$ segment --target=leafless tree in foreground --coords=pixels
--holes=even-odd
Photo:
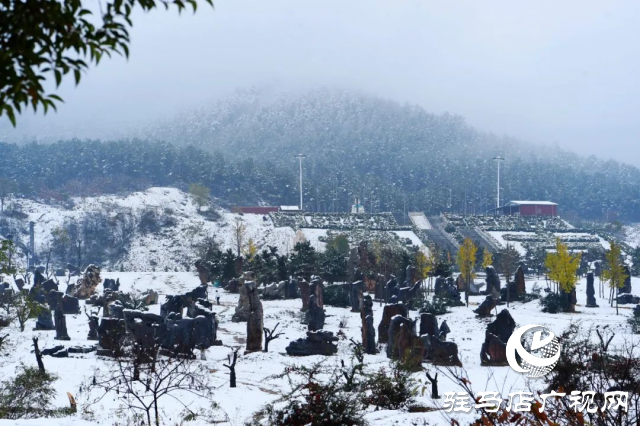
[[[108,395],[119,399],[127,410],[144,414],[148,426],[161,424],[159,402],[165,399],[172,399],[182,405],[187,411],[194,413],[187,403],[193,398],[184,398],[186,393],[196,397],[207,399],[212,396],[212,387],[209,380],[209,371],[199,362],[189,357],[176,355],[170,357],[160,356],[160,345],[154,345],[150,348],[143,348],[139,343],[133,343],[124,349],[121,354],[112,360],[105,361],[104,366],[95,370],[93,378],[84,390],[91,395],[89,402],[93,405]]]

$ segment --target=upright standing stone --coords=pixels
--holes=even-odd
[[[375,354],[376,352],[375,330],[373,322],[373,302],[369,294],[365,294],[363,297],[363,306],[361,311],[362,331],[362,340],[365,353],[370,354]]]
[[[423,340],[416,335],[415,330],[415,322],[402,316],[397,315],[392,318],[389,328],[387,351],[387,357],[393,359],[398,359],[403,368],[412,371],[417,371],[421,369],[425,349]]]
[[[325,318],[325,314],[323,309],[319,307],[316,300],[316,297],[313,293],[310,298],[309,308],[305,314],[305,321],[308,325],[308,331],[316,331],[324,329]]]
[[[350,287],[350,294],[351,312],[360,312],[362,307],[363,301],[364,283],[361,281],[357,281],[352,283]]]
[[[631,274],[628,266],[624,265],[624,272],[626,275],[626,280],[625,278],[624,284],[622,288],[620,288],[619,294],[631,294],[632,292],[631,278]]]
[[[98,285],[102,283],[100,275],[101,269],[95,265],[91,264],[86,269],[83,275],[76,283],[75,292],[74,296],[80,299],[89,299],[95,292]]]
[[[66,324],[66,319],[61,306],[57,306],[55,310],[55,325],[56,335],[55,340],[70,340],[70,337],[68,335]]]
[[[23,278],[17,278],[15,281],[15,283],[19,291],[22,291],[25,285],[25,283]]]
[[[466,285],[464,280],[462,276],[462,274],[459,274],[456,279],[456,287],[459,292],[463,292],[466,291]]]
[[[87,336],[87,340],[98,340],[98,334],[99,320],[98,316],[92,313],[91,315],[87,314],[87,316],[89,324],[89,332]]]
[[[421,336],[426,334],[438,336],[438,324],[436,316],[432,314],[428,313],[422,313],[420,316],[420,331],[419,335]]]
[[[500,294],[500,289],[501,285],[499,276],[494,267],[490,265],[485,268],[486,278],[486,291],[488,295],[492,295],[496,299],[498,299]]]
[[[296,279],[292,278],[287,281],[287,285],[285,294],[285,298],[288,299],[296,298],[298,295],[298,282]]]
[[[200,260],[199,260],[195,262],[196,271],[197,270],[201,285],[206,285],[209,281],[209,269],[206,261]]]
[[[317,304],[322,310],[324,306],[323,301],[323,294],[324,286],[322,282],[323,281],[318,278],[316,278],[311,281],[310,288],[310,293],[311,295],[315,295]]]
[[[52,316],[52,311],[46,307],[42,307],[41,311],[39,312],[34,330],[43,330],[41,331],[56,330]]]
[[[393,317],[399,315],[403,317],[408,317],[408,312],[407,308],[404,304],[398,303],[393,304],[386,304],[383,310],[383,315],[380,323],[378,327],[378,343],[388,343],[389,326]]]
[[[411,286],[415,283],[416,279],[416,271],[417,271],[416,267],[412,265],[408,265],[405,270],[406,279],[405,280],[405,286]]]
[[[389,303],[391,299],[391,297],[399,295],[398,294],[398,286],[396,277],[393,275],[391,275],[390,279],[386,284],[386,297],[385,302]]]
[[[486,366],[495,366],[508,365],[506,357],[506,344],[515,327],[515,322],[506,308],[497,315],[496,320],[488,325],[485,335],[485,341],[482,346],[480,355],[481,361],[481,365]]]
[[[253,283],[253,281],[242,279],[239,285],[239,295],[238,304],[235,309],[235,312],[232,317],[232,322],[243,322],[247,321],[249,315],[250,309],[249,297],[246,286],[247,283]]]
[[[310,294],[310,287],[309,285],[304,278],[300,277],[298,281],[302,302],[302,306],[301,310],[302,312],[306,312],[309,308]]]
[[[258,293],[258,291],[254,282],[249,281],[244,284],[248,296],[249,312],[247,322],[247,339],[246,352],[253,352],[262,350],[263,326],[263,308]]]
[[[587,302],[586,307],[595,308],[593,307],[598,307],[595,296],[594,278],[594,274],[593,272],[589,272],[588,274],[587,272],[587,290],[586,288],[587,296]]]
[[[517,294],[518,298],[525,295],[526,294],[526,290],[524,270],[523,270],[522,266],[519,266],[515,274],[515,287]]]
[[[502,341],[506,343],[513,332],[516,326],[515,321],[512,317],[507,309],[503,309],[497,316],[495,320],[487,326],[487,331],[499,337]]]

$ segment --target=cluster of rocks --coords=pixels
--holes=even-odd
[[[396,359],[403,364],[405,368],[417,370],[421,368],[421,362],[428,361],[435,365],[452,366],[462,366],[458,354],[458,348],[455,343],[446,341],[446,337],[450,330],[445,320],[438,328],[437,319],[434,314],[422,313],[420,319],[420,332],[416,333],[416,321],[401,315],[396,315],[392,317],[388,327],[387,346],[387,358]]]
[[[288,355],[297,356],[322,355],[332,355],[337,353],[337,346],[334,342],[338,342],[338,338],[332,332],[321,330],[316,331],[307,331],[306,338],[293,341],[285,348]]]
[[[264,300],[276,300],[291,299],[299,297],[299,291],[298,280],[292,278],[285,281],[281,281],[277,283],[273,283],[265,286],[259,289],[261,293]]]
[[[97,336],[99,347],[97,351],[98,355],[117,356],[122,350],[128,338],[135,343],[135,347],[147,350],[161,349],[161,353],[170,356],[182,355],[191,357],[194,349],[202,350],[221,343],[217,338],[217,320],[211,304],[208,300],[207,287],[202,285],[185,294],[168,296],[160,308],[160,315],[129,309],[121,309],[121,304],[107,301],[116,293],[105,286],[104,301],[109,308],[106,316],[104,311],[99,324],[95,327],[98,320],[97,315],[88,315],[90,330],[88,338],[93,339]],[[182,318],[186,311],[186,317]]]
[[[302,300],[302,305],[301,310],[303,313],[302,324],[307,325],[308,330],[306,338],[293,341],[287,346],[286,350],[288,354],[298,356],[321,355],[330,355],[337,352],[337,347],[333,342],[338,340],[333,333],[323,330],[325,323],[326,316],[324,310],[324,286],[322,280],[316,277],[312,277],[311,284],[307,283],[303,278],[298,278],[298,284]]]
[[[437,277],[435,281],[434,291],[435,297],[441,300],[445,305],[450,306],[465,306],[461,299],[461,295],[459,289],[458,291],[457,285],[454,281],[452,277]]]
[[[395,303],[395,301],[400,301],[408,304],[416,297],[421,284],[421,280],[416,280],[416,268],[410,264],[405,271],[406,278],[401,288],[399,285],[397,278],[392,274],[389,280],[386,284],[386,293],[385,301],[388,303]]]

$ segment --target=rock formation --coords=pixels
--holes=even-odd
[[[244,285],[247,294],[249,306],[249,310],[247,320],[247,334],[246,351],[249,352],[262,351],[263,326],[263,309],[262,304],[259,298],[257,289],[255,283],[251,281],[246,281]]]
[[[406,306],[403,304],[394,303],[396,304],[388,304],[384,306],[382,319],[378,327],[378,343],[387,343],[388,341],[389,326],[393,317],[397,315],[404,317],[408,317],[408,311]]]
[[[587,296],[587,300],[586,307],[593,308],[598,306],[596,302],[595,294],[594,279],[594,275],[592,271],[587,274],[587,286],[586,290]]]
[[[337,346],[334,342],[338,342],[338,338],[334,336],[332,332],[329,332],[320,330],[318,331],[308,331],[306,339],[300,339],[293,341],[287,346],[286,351],[288,355],[297,356],[324,355],[331,355],[337,353]]]

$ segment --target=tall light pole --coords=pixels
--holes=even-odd
[[[303,197],[302,176],[302,159],[306,157],[304,154],[301,153],[294,157],[299,159],[299,187],[300,191],[299,195],[300,201],[300,211],[304,210],[303,209]]]
[[[498,156],[493,158],[497,163],[497,189],[496,208],[496,212],[497,214],[499,207],[500,209],[500,165],[503,160],[504,162],[504,158],[500,156]]]

